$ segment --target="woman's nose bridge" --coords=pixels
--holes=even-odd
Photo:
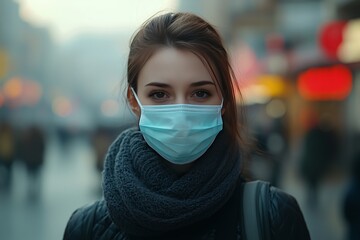
[[[187,104],[189,103],[187,98],[185,94],[186,93],[177,93],[175,99],[175,104]]]

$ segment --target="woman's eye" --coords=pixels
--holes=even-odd
[[[154,92],[150,94],[150,97],[156,99],[162,99],[166,97],[166,94],[163,92]]]
[[[195,97],[200,98],[205,98],[210,96],[210,94],[206,91],[201,91],[203,90],[200,91],[196,91],[194,94]]]

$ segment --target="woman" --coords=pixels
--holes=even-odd
[[[241,169],[246,155],[245,142],[242,136],[243,126],[238,116],[233,81],[233,76],[226,51],[216,30],[201,18],[190,13],[168,13],[153,18],[144,24],[133,38],[130,47],[127,72],[128,80],[127,99],[132,110],[139,118],[139,128],[124,130],[109,148],[104,165],[103,184],[104,199],[93,204],[79,209],[72,214],[65,231],[64,239],[139,239],[241,239],[241,222],[238,217],[241,197],[238,190],[243,180]],[[301,212],[295,200],[290,196],[272,187],[270,208],[272,239],[309,239],[308,231]],[[231,224],[229,219],[235,219],[235,224]]]

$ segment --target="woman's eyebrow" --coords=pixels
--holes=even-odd
[[[193,87],[197,87],[205,85],[215,85],[215,83],[211,81],[204,80],[204,81],[195,82],[190,85]]]
[[[151,82],[145,85],[146,86],[152,86],[164,88],[170,88],[170,85],[165,83],[157,82]]]
[[[197,87],[207,85],[215,85],[215,83],[211,81],[203,80],[205,81],[200,81],[191,83],[190,86],[193,87]],[[146,86],[152,86],[164,88],[168,88],[172,87],[168,84],[159,82],[151,82],[145,85]]]

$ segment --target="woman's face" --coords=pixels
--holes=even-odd
[[[216,82],[211,76],[208,70],[202,62],[196,55],[189,51],[180,50],[170,47],[160,49],[149,59],[140,72],[137,84],[137,95],[142,105],[186,104],[220,105],[222,100],[222,97]],[[137,105],[136,101],[129,101],[134,110],[134,104]]]

